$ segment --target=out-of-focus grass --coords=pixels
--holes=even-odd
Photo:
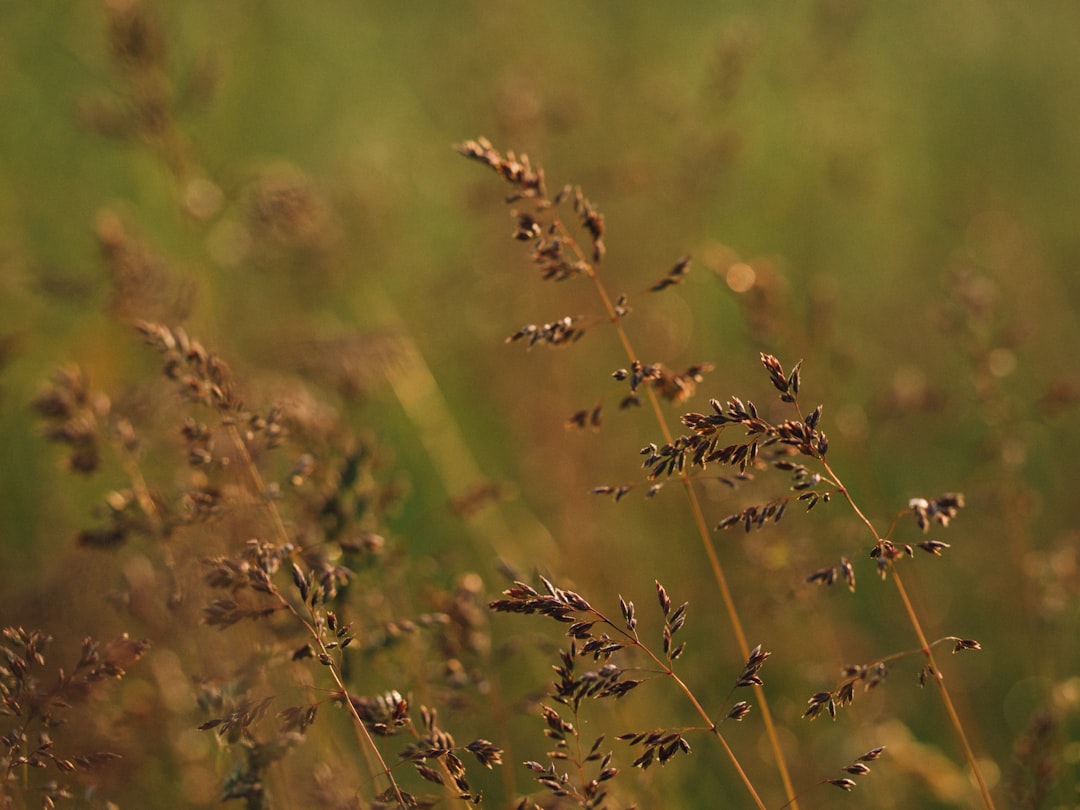
[[[189,327],[254,375],[273,368],[283,341],[313,333],[390,328],[414,342],[479,470],[517,490],[508,525],[548,535],[564,557],[533,559],[539,546],[524,544],[514,564],[577,576],[613,555],[622,561],[587,583],[598,600],[633,587],[644,601],[653,577],[686,584],[700,632],[722,647],[724,625],[705,627],[713,596],[693,540],[679,541],[686,517],[669,504],[620,512],[586,495],[590,486],[634,478],[637,448],[658,437],[613,416],[600,436],[561,435],[564,417],[593,403],[623,359],[600,328],[568,352],[524,354],[501,341],[521,324],[569,315],[564,291],[542,287],[513,243],[495,182],[453,156],[449,144],[482,133],[545,164],[550,185],[578,181],[607,217],[609,254],[603,270],[613,291],[640,289],[686,251],[697,259],[688,286],[633,316],[643,346],[673,368],[708,359],[718,365],[701,390],[705,396],[769,396],[755,359],[761,349],[806,362],[807,397],[825,401],[837,466],[879,524],[914,496],[963,488],[972,504],[951,531],[948,566],[919,565],[919,601],[940,631],[979,636],[986,652],[955,667],[980,748],[1005,769],[1037,688],[1076,673],[1076,577],[1068,558],[1079,516],[1068,471],[1079,445],[1068,395],[1057,408],[1047,394],[1075,391],[1079,251],[1072,178],[1080,174],[1077,9],[1068,3],[887,6],[829,0],[804,5],[692,4],[676,12],[656,4],[442,4],[409,11],[394,3],[163,3],[153,8],[163,21],[179,130],[190,140],[193,165],[234,203],[266,169],[302,174],[332,212],[326,243],[232,261],[227,248],[243,216],[232,207],[207,223],[193,223],[178,210],[185,188],[144,145],[94,134],[78,122],[87,100],[117,98],[124,85],[108,61],[101,10],[93,4],[0,4],[0,338],[12,337],[0,383],[0,552],[7,580],[25,588],[68,547],[99,487],[67,479],[34,431],[26,405],[53,364],[76,360],[105,388],[124,387],[151,368],[132,358],[127,334],[100,313],[109,296],[93,233],[102,210],[116,211],[197,289]],[[448,493],[414,418],[381,386],[360,421],[375,422],[413,486],[398,522],[419,556],[433,554],[449,568],[478,568],[494,591],[493,549],[444,516]],[[828,515],[794,519],[782,540],[722,536],[721,547],[744,584],[766,575],[785,583],[759,605],[810,619],[805,597],[781,597],[799,584],[800,565],[832,558],[814,546],[855,532],[837,504]],[[751,329],[721,275],[729,254],[776,270],[781,328],[765,333]],[[854,610],[826,607],[850,627],[852,649],[873,657],[875,636],[906,637],[869,575],[863,577]],[[950,750],[951,741],[930,698],[897,681],[876,709]],[[782,695],[801,695],[843,664],[798,635],[765,640],[813,663],[785,671]],[[981,279],[970,334],[941,328],[957,310],[950,280],[960,270]],[[971,347],[1000,350],[989,376],[972,367]],[[710,773],[681,794],[724,788]],[[713,518],[732,510],[717,493]],[[829,654],[857,654],[831,639]],[[198,76],[216,87],[202,98]],[[780,714],[802,710],[793,696]]]

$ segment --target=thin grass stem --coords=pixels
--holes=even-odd
[[[742,766],[738,758],[720,731],[717,723],[713,721],[709,714],[686,683],[675,673],[670,661],[664,662],[648,647],[639,641],[636,632],[627,632],[614,623],[603,614],[593,609],[593,614],[632,642],[634,646],[643,651],[661,670],[662,675],[671,678],[707,724],[707,730],[717,738],[751,796],[760,810],[766,810],[766,806]],[[789,799],[789,806],[794,799]],[[755,687],[760,691],[760,686]]]
[[[750,655],[750,646],[721,562],[717,553],[697,494],[689,474],[683,470],[679,477],[687,497],[696,527],[707,557],[712,574],[720,593],[735,638],[744,659]],[[764,690],[761,686],[755,684],[754,689],[766,731],[789,805],[798,810],[793,784]],[[638,360],[636,353],[607,292],[592,264],[587,261],[575,239],[562,226],[562,233],[587,268],[586,272],[598,294],[614,327],[628,360],[632,363]],[[672,442],[672,435],[658,398],[651,386],[646,386],[646,394],[657,423],[666,442]],[[753,789],[741,768],[735,763],[752,793]]]
[[[942,697],[950,723],[959,739],[967,764],[977,783],[983,803],[988,810],[993,810],[995,806],[987,784],[975,756],[960,718],[944,681],[944,677],[933,655],[932,646],[928,641],[914,607],[898,571],[893,566],[891,578],[900,596],[910,623],[913,628],[930,671]],[[868,528],[876,544],[880,539],[874,526],[855,502],[848,489],[825,459],[819,457],[820,462],[860,521]]]
[[[321,659],[330,662],[327,667],[347,706],[358,728],[357,734],[362,748],[373,755],[383,776],[388,780],[389,786],[399,806],[406,807],[406,801],[398,784],[375,742],[363,721],[340,674],[338,666],[334,664],[316,626],[299,614],[294,605],[275,589],[274,592],[281,603],[305,628],[318,649]],[[226,426],[230,439],[240,458],[254,490],[269,515],[281,545],[286,546],[291,542],[281,514],[273,500],[269,498],[265,483],[247,448],[246,444],[235,424],[229,422]]]

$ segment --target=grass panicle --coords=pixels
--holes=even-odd
[[[680,405],[691,397],[714,363],[697,364],[682,375],[673,375],[660,363],[641,363],[624,321],[638,299],[625,296],[611,299],[599,267],[606,251],[604,218],[577,187],[568,186],[549,199],[542,170],[523,155],[503,154],[483,137],[457,146],[459,153],[496,171],[515,191],[506,198],[517,227],[513,238],[532,245],[531,261],[539,267],[541,279],[562,282],[583,276],[590,281],[630,365],[612,376],[630,387],[620,406],[639,403],[643,391],[663,439],[640,450],[647,481],[677,478],[683,488],[737,645],[748,664],[736,685],[753,687],[786,798],[785,807],[797,807],[797,797],[758,671],[761,647],[748,649],[743,619],[706,520],[698,488],[712,465],[734,470],[720,479],[733,486],[766,469],[787,477],[790,493],[722,517],[715,525],[718,532],[738,526],[749,532],[778,522],[792,504],[802,504],[806,511],[840,496],[873,537],[869,553],[882,579],[891,579],[920,646],[916,653],[924,657],[919,683],[933,682],[942,696],[945,711],[986,808],[995,804],[932,649],[938,644],[951,640],[955,651],[980,649],[978,642],[951,636],[929,644],[920,618],[896,568],[900,560],[914,556],[913,546],[890,540],[897,521],[883,537],[865,515],[828,461],[829,439],[823,427],[823,404],[805,412],[799,398],[804,389],[802,360],[787,369],[776,356],[762,351],[760,360],[781,402],[790,408],[791,416],[776,418],[748,398],[711,399],[709,412],[684,412],[680,420],[684,433],[673,433],[659,404],[662,397]],[[491,605],[497,611],[546,614],[562,621],[574,621],[569,635],[587,640],[582,652],[608,656],[622,649],[624,641],[606,636],[592,638],[593,623],[580,615],[593,610],[575,594],[559,590],[544,580],[547,593],[538,593],[520,583]],[[856,683],[868,689],[886,681],[889,662],[912,653],[887,655],[869,665],[845,668],[845,680],[835,689],[814,694],[803,716],[812,719],[852,703]],[[603,318],[568,317],[541,327],[528,325],[507,339],[557,347],[577,342]],[[912,498],[907,505],[923,534],[932,526],[947,527],[965,503],[961,494],[951,493],[932,499]],[[631,736],[632,741],[653,740],[636,764],[668,760],[685,742],[681,733],[655,732],[652,737]],[[842,580],[850,591],[856,590],[855,566],[846,554],[836,563],[809,573],[805,581],[829,585]],[[663,278],[645,290],[656,294],[684,282],[691,258],[684,255]],[[600,428],[600,406],[575,412],[568,425]],[[755,801],[762,807],[758,793],[723,738],[717,735]],[[591,491],[622,500],[633,487],[626,485],[599,485]],[[938,557],[950,544],[926,538],[914,546]],[[666,623],[663,648],[670,668],[672,625]],[[621,602],[628,627],[619,631],[638,643],[625,602]],[[856,783],[846,776],[828,782],[849,792]],[[571,211],[564,220],[562,205],[572,199]],[[671,607],[660,587],[665,616]],[[684,684],[688,698],[701,708]]]

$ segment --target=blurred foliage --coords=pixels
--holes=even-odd
[[[515,242],[496,179],[453,154],[450,145],[480,134],[545,166],[550,187],[579,182],[608,220],[605,280],[615,293],[643,289],[689,252],[695,267],[682,288],[643,302],[627,323],[646,361],[717,364],[695,398],[771,397],[757,352],[803,361],[805,399],[824,402],[835,465],[879,526],[913,498],[963,489],[969,505],[945,538],[953,547],[945,560],[919,560],[916,599],[936,633],[978,637],[984,652],[947,662],[977,749],[986,755],[1001,807],[1020,754],[1045,745],[1064,772],[1039,808],[1075,804],[1077,712],[1078,502],[1069,470],[1078,451],[1080,252],[1072,177],[1080,176],[1079,7],[1070,3],[873,4],[863,0],[757,3],[470,3],[403,9],[399,2],[147,2],[149,28],[118,25],[135,0],[93,2],[0,2],[0,523],[4,624],[63,625],[73,637],[125,628],[125,618],[103,600],[115,572],[109,557],[73,545],[103,491],[124,481],[115,461],[90,482],[62,470],[28,406],[55,366],[74,363],[136,413],[141,390],[158,372],[125,323],[136,316],[180,323],[227,359],[256,396],[295,374],[321,382],[351,428],[374,433],[409,493],[389,524],[421,574],[448,588],[459,572],[478,571],[490,597],[503,588],[499,560],[527,577],[536,569],[614,610],[619,594],[647,603],[655,577],[692,606],[687,663],[704,695],[722,696],[738,661],[678,492],[646,504],[596,499],[590,487],[637,480],[638,448],[656,439],[655,426],[611,412],[600,434],[562,432],[565,419],[611,392],[610,372],[626,363],[613,336],[598,328],[569,350],[525,352],[502,341],[523,324],[598,311],[587,290],[540,284]],[[800,783],[812,782],[866,748],[888,742],[897,758],[860,785],[859,807],[964,806],[973,798],[936,696],[916,689],[914,672],[861,699],[834,725],[799,721],[804,700],[846,664],[915,644],[893,600],[860,557],[856,595],[808,588],[805,574],[866,541],[839,502],[756,535],[717,536],[753,633],[774,653],[772,687]],[[704,739],[694,753],[639,786],[639,806],[692,806],[740,788]],[[493,622],[503,700],[509,705],[545,684],[553,636],[501,617]],[[203,806],[211,794],[178,785],[184,758],[159,739],[139,777],[112,787],[121,806],[138,806],[146,791],[165,791],[180,806]],[[545,751],[538,719],[471,717],[472,732],[513,748],[506,769]],[[446,504],[478,481],[497,482],[502,504],[459,522]],[[748,720],[734,741],[765,784],[773,774]],[[530,789],[526,773],[488,787],[494,807]],[[741,495],[706,489],[710,521],[737,510]],[[640,704],[610,726],[657,723]],[[168,477],[169,460],[148,452],[147,464]],[[65,587],[73,567],[94,580]],[[685,711],[658,694],[659,713]]]

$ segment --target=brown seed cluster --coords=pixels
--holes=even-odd
[[[178,178],[189,181],[198,174],[189,138],[179,123],[180,115],[194,104],[204,103],[212,97],[219,83],[219,69],[214,59],[204,55],[179,78],[170,65],[168,32],[161,19],[143,0],[106,0],[104,6],[114,86],[109,94],[88,94],[79,100],[78,111],[80,122],[91,131],[103,136],[121,139],[149,147],[157,158]]]
[[[884,750],[884,745],[873,749],[864,754],[840,770],[855,777],[867,775],[871,769],[866,763],[875,761],[880,758]],[[847,792],[853,790],[857,785],[856,781],[849,777],[825,779],[823,783],[831,785]]]
[[[236,393],[231,372],[225,362],[217,355],[206,350],[201,343],[192,340],[183,328],[172,329],[160,324],[142,321],[136,323],[136,327],[146,341],[164,355],[164,373],[166,377],[177,382],[185,398],[223,412],[239,411],[242,404]]]
[[[194,289],[192,285],[178,280],[174,271],[166,260],[152,249],[150,245],[136,236],[120,216],[110,211],[104,211],[98,215],[95,226],[99,249],[110,283],[110,312],[124,321],[151,318],[172,322],[181,321],[189,315],[194,302]]]
[[[855,686],[861,683],[865,692],[884,683],[889,674],[889,668],[883,660],[867,665],[854,665],[845,667],[842,672],[844,679],[833,691],[815,693],[808,701],[808,706],[803,716],[812,720],[822,715],[826,711],[835,720],[838,708],[848,706],[853,702]]]
[[[485,137],[459,144],[456,149],[460,154],[489,166],[516,190],[506,198],[506,202],[530,201],[535,204],[532,211],[513,210],[516,225],[513,238],[534,244],[532,260],[545,280],[562,281],[594,272],[593,265],[601,263],[606,252],[604,241],[605,218],[584,195],[580,187],[565,186],[552,198],[548,198],[542,169],[534,168],[526,155],[517,156],[512,151],[503,156]],[[558,207],[568,198],[572,199],[572,208],[579,227],[587,237],[590,247],[588,258],[581,250],[557,214]]]
[[[310,180],[301,170],[287,165],[267,168],[248,190],[246,218],[248,231],[258,246],[271,249],[276,247],[317,249],[325,247],[333,236],[331,209]]]
[[[682,283],[687,272],[688,274],[691,258],[688,254],[679,259],[669,272],[662,278],[653,284],[649,288],[651,292],[659,292]]]
[[[693,432],[682,439],[686,451],[692,451],[691,464],[704,468],[713,462],[738,466],[743,470],[755,460],[760,449],[778,443],[794,448],[801,454],[815,458],[823,457],[828,448],[827,437],[815,428],[821,411],[817,409],[803,421],[787,420],[774,425],[760,416],[757,408],[752,401],[733,397],[724,404],[715,399],[710,400],[713,413],[687,413],[682,416],[682,423]],[[725,446],[719,444],[722,432],[731,425],[741,426],[751,441]],[[786,468],[799,474],[800,480],[810,474],[804,469],[791,465]],[[808,484],[813,487],[821,478]]]
[[[523,155],[519,158],[511,151],[504,157],[484,136],[474,140],[469,140],[457,146],[456,150],[466,157],[481,162],[494,170],[509,183],[517,188],[520,197],[546,198],[542,169],[534,170],[527,155]]]
[[[964,495],[960,493],[946,493],[934,499],[914,498],[909,501],[909,506],[921,531],[927,532],[932,524],[936,523],[943,527],[947,527],[951,521],[965,505]]]
[[[69,447],[67,465],[70,470],[82,474],[94,473],[100,465],[101,444],[111,409],[109,397],[91,390],[89,380],[78,367],[70,367],[54,372],[51,382],[33,402],[34,409],[44,421],[44,435],[48,440]]]
[[[530,349],[538,344],[556,347],[569,345],[578,341],[585,333],[585,329],[575,325],[581,320],[566,316],[558,320],[539,326],[535,324],[527,324],[508,337],[505,342],[510,343],[522,341]]]
[[[715,367],[710,363],[699,363],[690,366],[681,373],[676,373],[660,365],[660,376],[650,381],[661,397],[676,405],[680,405],[696,393],[697,385],[703,381],[704,375],[712,371]]]
[[[574,721],[566,720],[559,709],[544,704],[540,708],[545,727],[544,735],[555,744],[555,749],[547,753],[550,763],[546,767],[535,761],[525,761],[525,767],[532,772],[538,784],[556,798],[573,800],[581,807],[602,807],[606,797],[606,783],[618,774],[618,769],[612,766],[613,753],[601,751],[604,735],[597,736],[585,751],[577,721],[583,701],[590,699],[621,698],[641,681],[623,679],[624,671],[613,663],[606,663],[597,671],[576,672],[577,657],[587,654],[572,642],[569,648],[560,652],[560,663],[555,666],[556,678],[553,684],[552,699],[573,715]],[[575,779],[568,772],[558,770],[557,764],[570,762],[580,776]],[[570,635],[576,637],[588,637],[587,630],[571,628]],[[539,807],[524,800],[518,807]]]
[[[597,430],[601,427],[603,407],[601,402],[590,408],[576,411],[565,423],[566,427],[582,429],[589,428]]]
[[[528,614],[538,614],[551,617],[557,621],[571,624],[576,621],[576,614],[589,612],[593,609],[586,600],[575,592],[557,588],[546,578],[540,577],[545,593],[540,592],[523,582],[515,582],[514,586],[503,592],[505,598],[491,601],[488,606],[497,612]]]
[[[77,707],[96,695],[107,682],[120,680],[149,648],[149,641],[132,639],[125,633],[104,644],[87,637],[82,643],[77,660],[70,668],[61,667],[54,672],[47,671],[46,654],[53,638],[39,630],[8,626],[0,634],[0,803],[15,808],[21,785],[28,796],[31,783],[39,794],[44,808],[53,808],[58,800],[73,798],[70,787],[61,781],[64,775],[79,773],[86,775],[121,757],[110,751],[67,752],[63,727],[70,720],[78,720]]]
[[[484,767],[489,768],[502,763],[502,750],[487,740],[477,739],[460,749],[452,736],[438,726],[438,714],[435,709],[421,707],[422,731],[414,742],[409,744],[400,754],[401,759],[411,762],[419,775],[427,781],[442,786],[452,781],[452,788],[457,794],[457,798],[479,806],[482,795],[474,792],[467,778],[465,766],[457,752],[469,752]],[[429,766],[429,762],[438,766],[441,770]]]
[[[814,571],[805,579],[809,583],[815,583],[830,586],[839,579],[846,583],[850,591],[855,591],[855,578],[854,567],[848,558],[842,557],[838,566],[832,566]]]
[[[736,682],[736,687],[760,686],[764,683],[758,674],[765,662],[771,656],[771,652],[763,651],[762,645],[758,644],[752,651],[747,661],[741,674]]]
[[[654,763],[665,765],[678,754],[690,754],[692,750],[689,743],[681,732],[668,729],[656,729],[652,731],[620,735],[619,739],[626,741],[631,746],[641,745],[644,749],[632,763],[633,767],[647,769]]]

